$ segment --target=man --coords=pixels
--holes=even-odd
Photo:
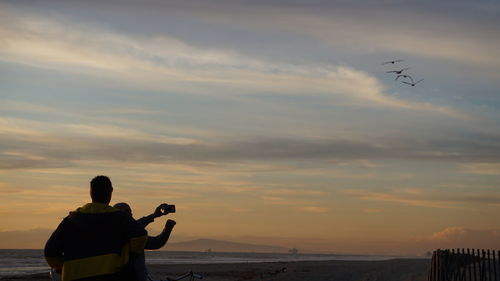
[[[85,205],[72,212],[62,221],[46,243],[45,250],[45,258],[50,266],[62,272],[62,281],[71,281],[75,280],[88,281],[98,281],[133,280],[133,275],[127,273],[123,269],[128,262],[131,256],[136,256],[142,254],[147,238],[147,231],[128,215],[113,207],[109,206],[113,189],[110,179],[105,176],[96,176],[90,183],[90,193],[92,202]]]
[[[166,244],[173,229],[176,224],[174,220],[168,219],[164,227],[162,232],[158,235],[153,237],[152,236],[148,236],[146,244],[144,248],[146,250],[156,250],[161,248]],[[152,214],[143,217],[137,220],[137,222],[141,227],[145,228],[157,218],[168,214],[168,211],[166,211],[168,205],[164,203],[159,205]],[[114,205],[113,207],[118,209],[124,212],[133,217],[132,211],[130,207],[127,203],[121,202]]]
[[[154,250],[159,249],[164,246],[167,242],[172,231],[176,223],[175,221],[169,219],[166,223],[163,230],[159,235],[153,237],[148,235],[146,244],[144,249],[149,250]],[[136,280],[141,281],[147,280],[147,270],[145,262],[145,257],[144,253],[136,257],[130,261],[129,267]],[[145,228],[149,224],[154,221],[155,218],[168,214],[167,208],[168,204],[160,204],[155,210],[155,212],[147,216],[141,218],[136,221],[141,227]],[[121,202],[112,206],[122,211],[131,217],[133,217],[132,211],[130,207],[127,203]]]

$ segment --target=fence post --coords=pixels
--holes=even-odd
[[[471,250],[473,251],[474,262],[473,264],[474,280],[475,281],[477,281],[477,270],[476,255],[476,251],[475,249]]]
[[[468,277],[468,281],[472,281],[471,267],[474,260],[472,256],[471,258],[470,250],[471,249],[467,248],[467,269]]]
[[[428,281],[437,281],[436,277],[437,265],[437,251],[434,251],[433,254],[432,259],[430,280]]]
[[[431,269],[428,276],[428,281],[500,281],[500,250],[460,248],[448,249],[444,250],[438,249],[433,252],[431,264]]]
[[[437,281],[441,281],[441,252],[438,248],[437,253],[437,257],[436,261],[437,267],[436,266],[437,270],[436,275]]]
[[[481,256],[480,265],[480,280],[482,281],[486,281],[485,274],[485,266],[486,268],[485,255],[486,255],[484,250],[481,250],[482,258]]]
[[[488,273],[489,281],[492,281],[493,280],[492,273],[493,275],[492,265],[491,260],[492,262],[490,255],[490,251],[488,248],[487,252],[488,266]]]
[[[499,279],[497,274],[500,274],[500,251],[497,251],[497,259],[495,263],[495,276],[496,280]]]
[[[462,272],[460,277],[460,281],[465,281],[467,276],[468,260],[468,256],[467,256],[464,248],[462,248],[461,251],[461,256],[460,254],[461,260],[461,268]]]

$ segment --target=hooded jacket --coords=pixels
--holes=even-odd
[[[62,281],[85,280],[127,280],[127,274],[123,272],[124,266],[128,263],[130,255],[142,254],[147,238],[147,232],[134,220],[126,214],[106,204],[100,203],[89,203],[72,212],[62,221],[46,243],[45,250],[45,257],[49,265],[53,268],[62,268]]]

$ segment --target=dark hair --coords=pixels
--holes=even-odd
[[[121,203],[117,203],[112,207],[119,209],[119,210],[128,214],[131,216],[132,216],[132,211],[130,207],[127,203],[123,202],[119,202]]]
[[[111,196],[113,189],[112,184],[110,180],[107,176],[99,175],[92,179],[90,183],[90,189],[91,197],[93,202],[104,203],[108,204],[111,200]]]

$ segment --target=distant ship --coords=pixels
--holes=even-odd
[[[298,253],[298,249],[294,248],[293,248],[289,250],[288,249],[288,253],[293,255]]]

